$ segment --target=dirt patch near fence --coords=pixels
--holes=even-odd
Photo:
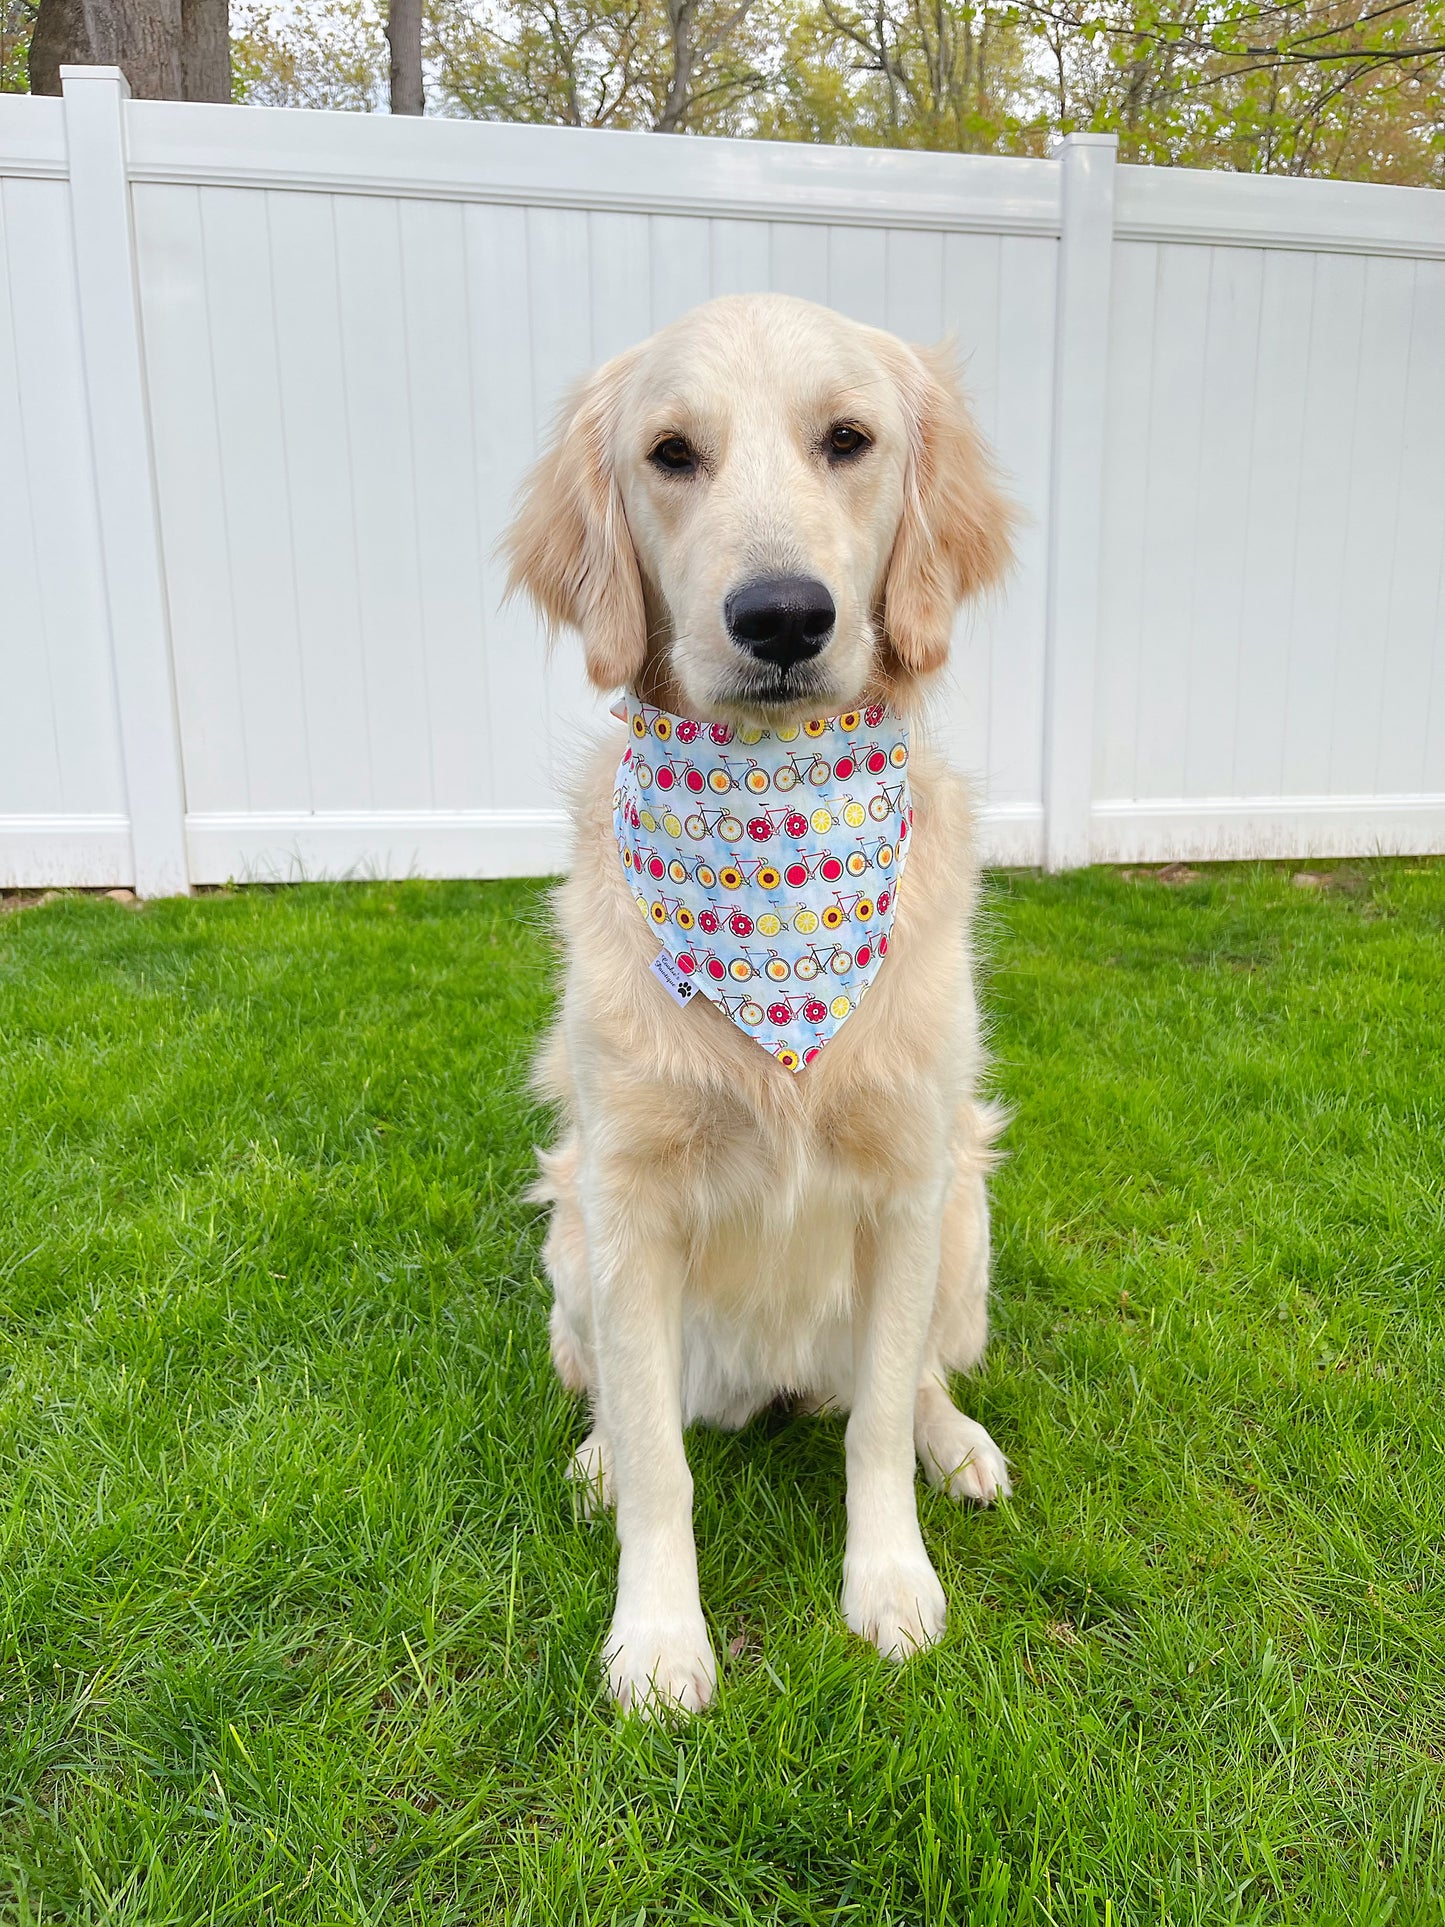
[[[143,907],[133,890],[125,887],[86,889],[0,890],[0,916],[46,906],[66,896],[77,896],[102,898],[130,908]]]

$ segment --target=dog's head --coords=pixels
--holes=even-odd
[[[958,603],[1000,580],[1010,560],[1011,505],[1003,498],[945,352],[921,350],[813,304],[782,296],[746,296],[712,301],[599,369],[570,400],[552,444],[533,469],[507,540],[512,586],[525,588],[551,623],[581,631],[590,679],[603,690],[629,684],[660,705],[693,715],[770,722],[844,710],[875,692],[898,697],[945,662]]]

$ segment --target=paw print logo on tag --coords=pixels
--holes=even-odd
[[[650,966],[651,971],[671,997],[681,1006],[687,1005],[697,993],[697,986],[683,972],[678,963],[668,951],[663,950]]]

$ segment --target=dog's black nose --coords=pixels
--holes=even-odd
[[[835,623],[835,604],[827,587],[817,579],[791,575],[776,575],[755,579],[728,594],[723,612],[732,639],[759,659],[783,671],[821,651]]]

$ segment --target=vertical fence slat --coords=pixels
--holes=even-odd
[[[1117,137],[1081,134],[1068,136],[1060,145],[1062,218],[1056,314],[1053,432],[1047,585],[1044,741],[1045,862],[1052,871],[1086,863],[1090,859],[1095,658],[1097,645],[1102,494]]]
[[[129,88],[119,68],[62,68],[76,274],[96,489],[137,892],[144,897],[183,893],[189,888],[185,823],[185,796],[142,348],[133,222],[126,162],[124,113]]]

